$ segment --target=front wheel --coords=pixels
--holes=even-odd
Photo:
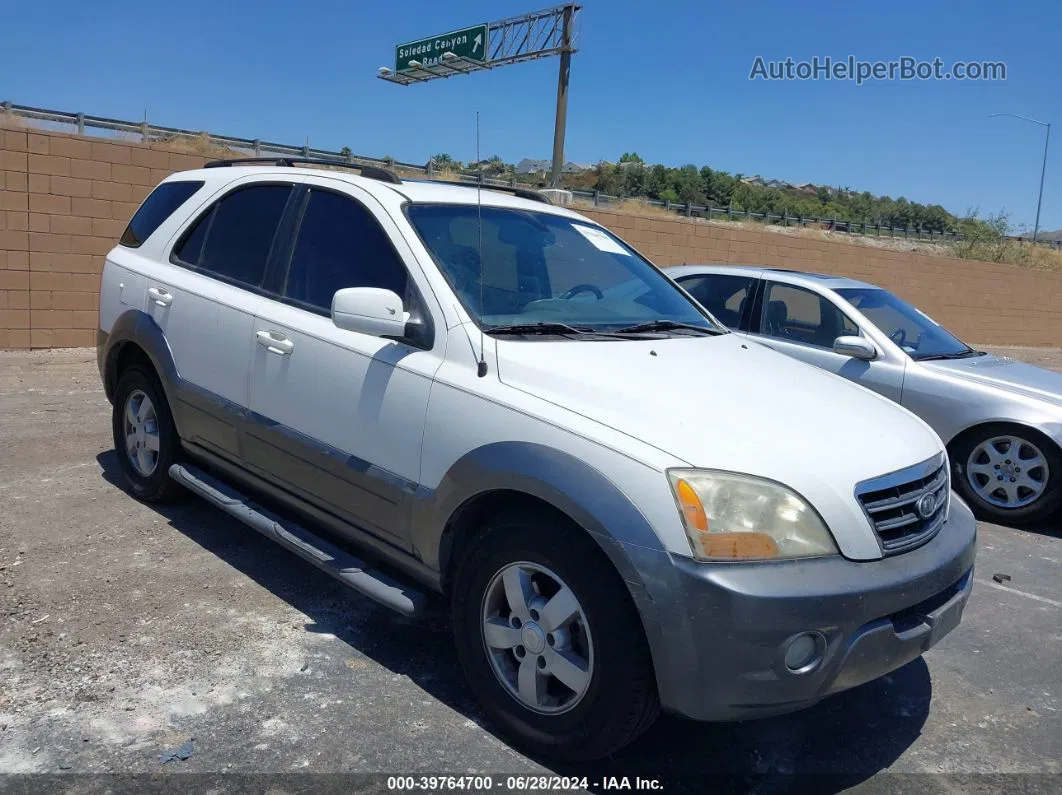
[[[453,585],[453,622],[458,655],[472,691],[491,719],[520,744],[540,754],[576,761],[592,760],[614,753],[652,725],[659,708],[651,660],[639,618],[625,586],[595,544],[579,530],[559,525],[555,516],[514,515],[493,520],[458,569]]]
[[[1055,513],[1062,502],[1062,454],[1049,440],[1030,430],[1016,426],[994,424],[985,427],[959,441],[952,452],[956,488],[982,519],[1005,524],[1025,524],[1043,521]]]

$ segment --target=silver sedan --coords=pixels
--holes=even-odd
[[[727,327],[758,342],[865,386],[904,406],[927,422],[946,443],[952,465],[953,485],[983,519],[1012,524],[1040,522],[1055,514],[1062,500],[1062,374],[972,349],[922,312],[880,287],[847,278],[761,267],[708,265],[672,267],[665,271]]]

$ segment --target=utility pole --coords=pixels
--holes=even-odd
[[[568,5],[563,8],[561,47],[558,82],[551,178],[551,187],[558,187],[564,163],[564,145],[571,58],[571,25],[574,6]]]

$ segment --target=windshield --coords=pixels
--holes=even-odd
[[[573,331],[609,332],[657,321],[662,333],[696,333],[697,329],[721,330],[665,276],[614,236],[599,227],[557,215],[509,208],[482,207],[482,237],[480,242],[479,209],[474,205],[411,204],[406,208],[409,219],[470,315],[486,330],[538,324],[563,324]],[[695,327],[681,330],[676,324]]]
[[[885,290],[877,288],[843,288],[835,291],[862,313],[893,341],[914,359],[944,358],[968,355],[974,351],[921,311]]]

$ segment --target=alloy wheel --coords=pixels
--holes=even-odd
[[[573,709],[586,693],[594,672],[593,642],[586,615],[574,593],[559,576],[544,566],[528,562],[517,562],[506,566],[496,573],[486,588],[482,605],[482,637],[492,670],[508,691],[525,707],[543,714],[559,714]]]
[[[126,454],[135,472],[142,477],[150,477],[157,467],[160,442],[158,422],[155,408],[147,394],[141,390],[134,390],[128,395],[123,412],[123,425]]]
[[[1048,483],[1050,473],[1046,457],[1036,445],[1023,438],[1011,435],[991,437],[977,445],[969,455],[966,467],[966,476],[971,487],[979,497],[994,506],[1007,509],[1019,508],[1031,504],[1041,497]]]

